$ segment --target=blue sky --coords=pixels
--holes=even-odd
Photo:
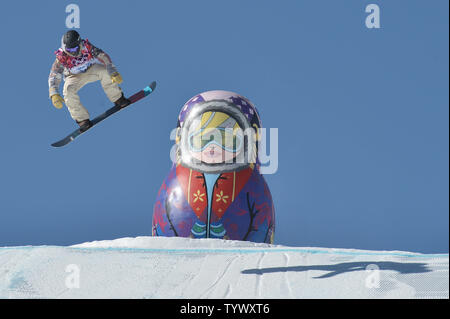
[[[234,91],[247,97],[258,107],[265,127],[279,128],[279,168],[276,174],[266,176],[276,207],[276,243],[285,245],[416,251],[430,253],[449,252],[449,188],[448,1],[315,0],[301,1],[223,1],[193,0],[189,1],[8,1],[1,4],[0,29],[2,40],[0,81],[2,113],[0,120],[0,246],[21,245],[65,245],[88,241],[150,234],[153,204],[158,190],[171,165],[169,132],[174,128],[179,110],[190,97],[207,90],[220,89]],[[81,35],[109,53],[124,78],[123,89],[129,96],[153,80],[159,81],[157,91],[144,101],[110,119],[62,149],[53,149],[49,145],[75,128],[67,110],[54,110],[48,98],[47,76],[65,28],[65,7],[70,3],[78,4],[81,11]],[[81,99],[94,116],[111,105],[96,82],[80,91]],[[368,3],[377,3],[381,10],[381,29],[367,29],[365,8]]]

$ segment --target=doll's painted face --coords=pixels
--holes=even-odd
[[[195,120],[189,133],[189,151],[192,157],[207,164],[223,163],[232,160],[242,152],[244,142],[243,133],[237,122],[226,113],[218,112],[205,112]]]

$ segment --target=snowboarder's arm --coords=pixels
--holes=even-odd
[[[63,65],[60,63],[58,59],[55,59],[55,61],[52,66],[51,69],[48,80],[49,88],[49,95],[50,97],[56,94],[59,94],[59,87],[62,80],[64,69]]]
[[[98,48],[91,44],[92,46],[92,52],[94,57],[95,57],[102,63],[106,66],[108,74],[111,75],[117,72],[118,72],[109,55],[99,48]]]

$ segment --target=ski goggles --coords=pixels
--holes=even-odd
[[[213,129],[203,129],[199,131],[193,133],[189,135],[188,141],[190,150],[196,152],[200,152],[204,151],[207,147],[213,144],[216,145],[229,152],[236,152],[240,150],[243,146],[243,135],[242,130],[234,130],[230,128],[215,128]]]
[[[79,50],[79,46],[77,46],[73,48],[67,48],[66,46],[66,51],[72,53],[74,53],[78,51]]]

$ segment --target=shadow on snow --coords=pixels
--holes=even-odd
[[[430,272],[425,263],[404,263],[380,261],[376,261],[372,262],[355,262],[341,263],[329,265],[316,265],[300,266],[278,267],[242,270],[242,274],[251,274],[262,275],[267,273],[286,272],[322,271],[326,271],[329,273],[313,278],[320,279],[332,277],[340,274],[358,271],[365,271],[369,265],[376,265],[381,270],[389,270],[396,271],[402,274],[409,274]]]

